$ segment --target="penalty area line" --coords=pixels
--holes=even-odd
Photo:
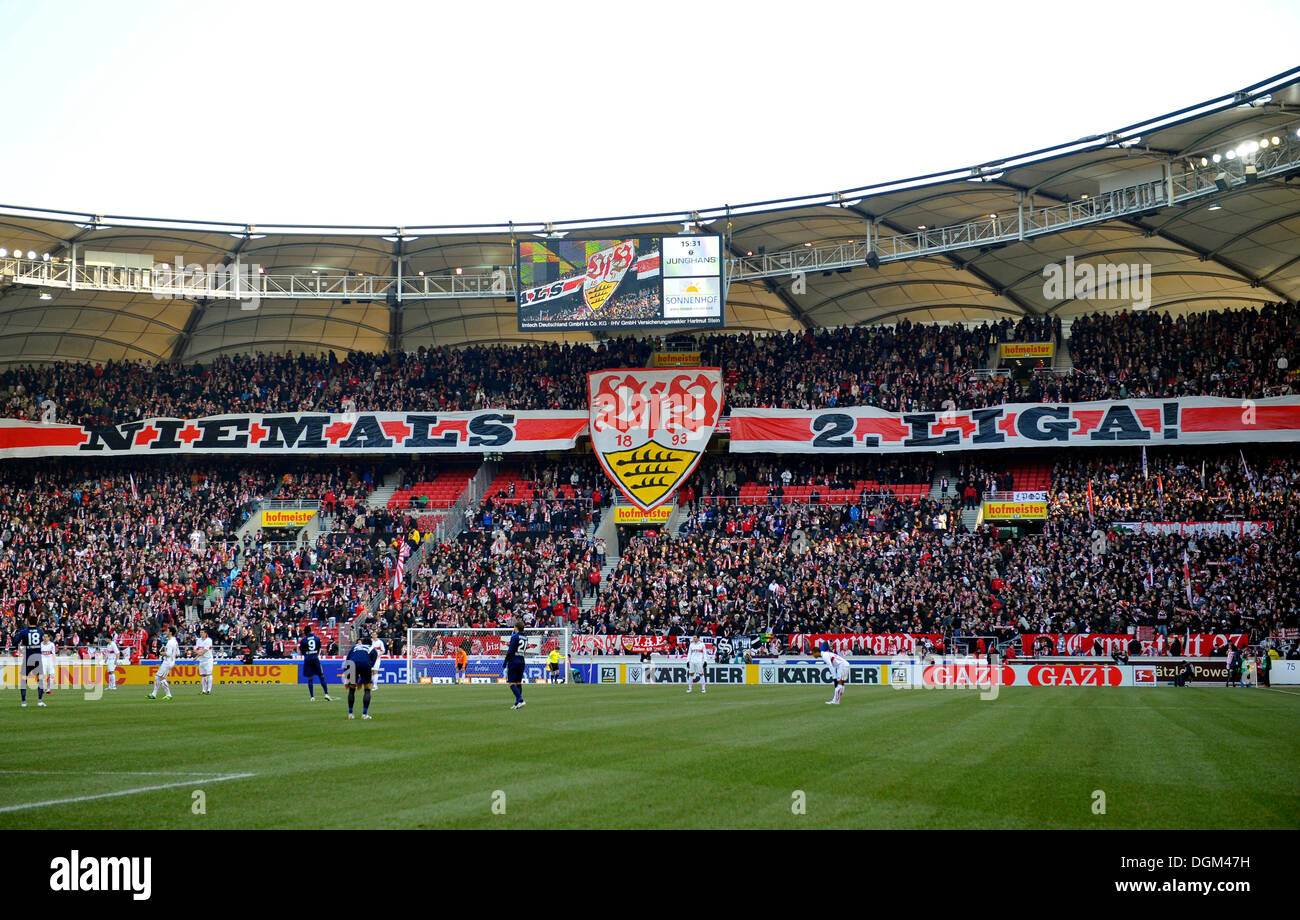
[[[1284,690],[1276,688],[1270,687],[1260,688],[1265,689],[1274,692],[1278,692],[1290,695],[1300,695],[1300,692],[1289,690]]]
[[[0,814],[36,808],[78,803],[109,798],[126,796],[160,790],[206,783],[216,783],[253,777],[254,773],[223,774],[194,774],[198,776],[206,776],[206,779],[166,783],[104,793],[36,802],[0,807]],[[132,775],[107,773],[98,775]]]

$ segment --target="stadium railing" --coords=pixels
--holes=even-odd
[[[270,549],[276,552],[288,552],[302,545],[302,541],[296,540],[264,540],[258,545],[265,549]]]
[[[278,510],[304,510],[310,508],[319,511],[322,504],[321,500],[301,499],[264,499],[254,505],[253,511]]]
[[[468,483],[466,489],[438,522],[435,531],[435,538],[439,543],[444,543],[458,536],[465,528],[466,519],[477,509],[488,486],[496,476],[499,464],[494,461],[485,461]],[[408,574],[419,568],[419,560],[424,555],[423,543],[414,555],[408,570]]]

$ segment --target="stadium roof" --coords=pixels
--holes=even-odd
[[[425,345],[591,339],[586,333],[521,334],[514,316],[513,240],[558,234],[681,232],[685,223],[723,234],[729,252],[728,329],[761,331],[900,321],[978,321],[1048,314],[1073,315],[1130,306],[1135,295],[1104,300],[1045,288],[1044,268],[1057,264],[1149,267],[1151,308],[1185,312],[1300,300],[1300,72],[1298,68],[1252,86],[1142,123],[1005,159],[921,177],[793,199],[602,219],[491,225],[379,227],[320,227],[144,218],[0,205],[0,365],[68,360],[205,360],[237,351],[412,350]],[[204,273],[161,272],[153,266],[180,260]]]

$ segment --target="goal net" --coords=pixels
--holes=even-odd
[[[458,681],[456,662],[458,651],[465,655],[464,683],[493,683],[503,676],[502,665],[513,629],[430,628],[410,628],[406,633],[407,683],[450,684]],[[570,629],[566,627],[531,628],[524,631],[525,683],[543,682],[549,679],[547,664],[552,651],[559,651],[559,681],[568,683],[569,676]]]

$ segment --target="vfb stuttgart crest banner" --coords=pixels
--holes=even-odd
[[[697,465],[720,418],[723,400],[720,368],[651,369],[607,370],[588,374],[590,427],[593,450],[606,473],[632,503],[646,512],[667,501]]]

